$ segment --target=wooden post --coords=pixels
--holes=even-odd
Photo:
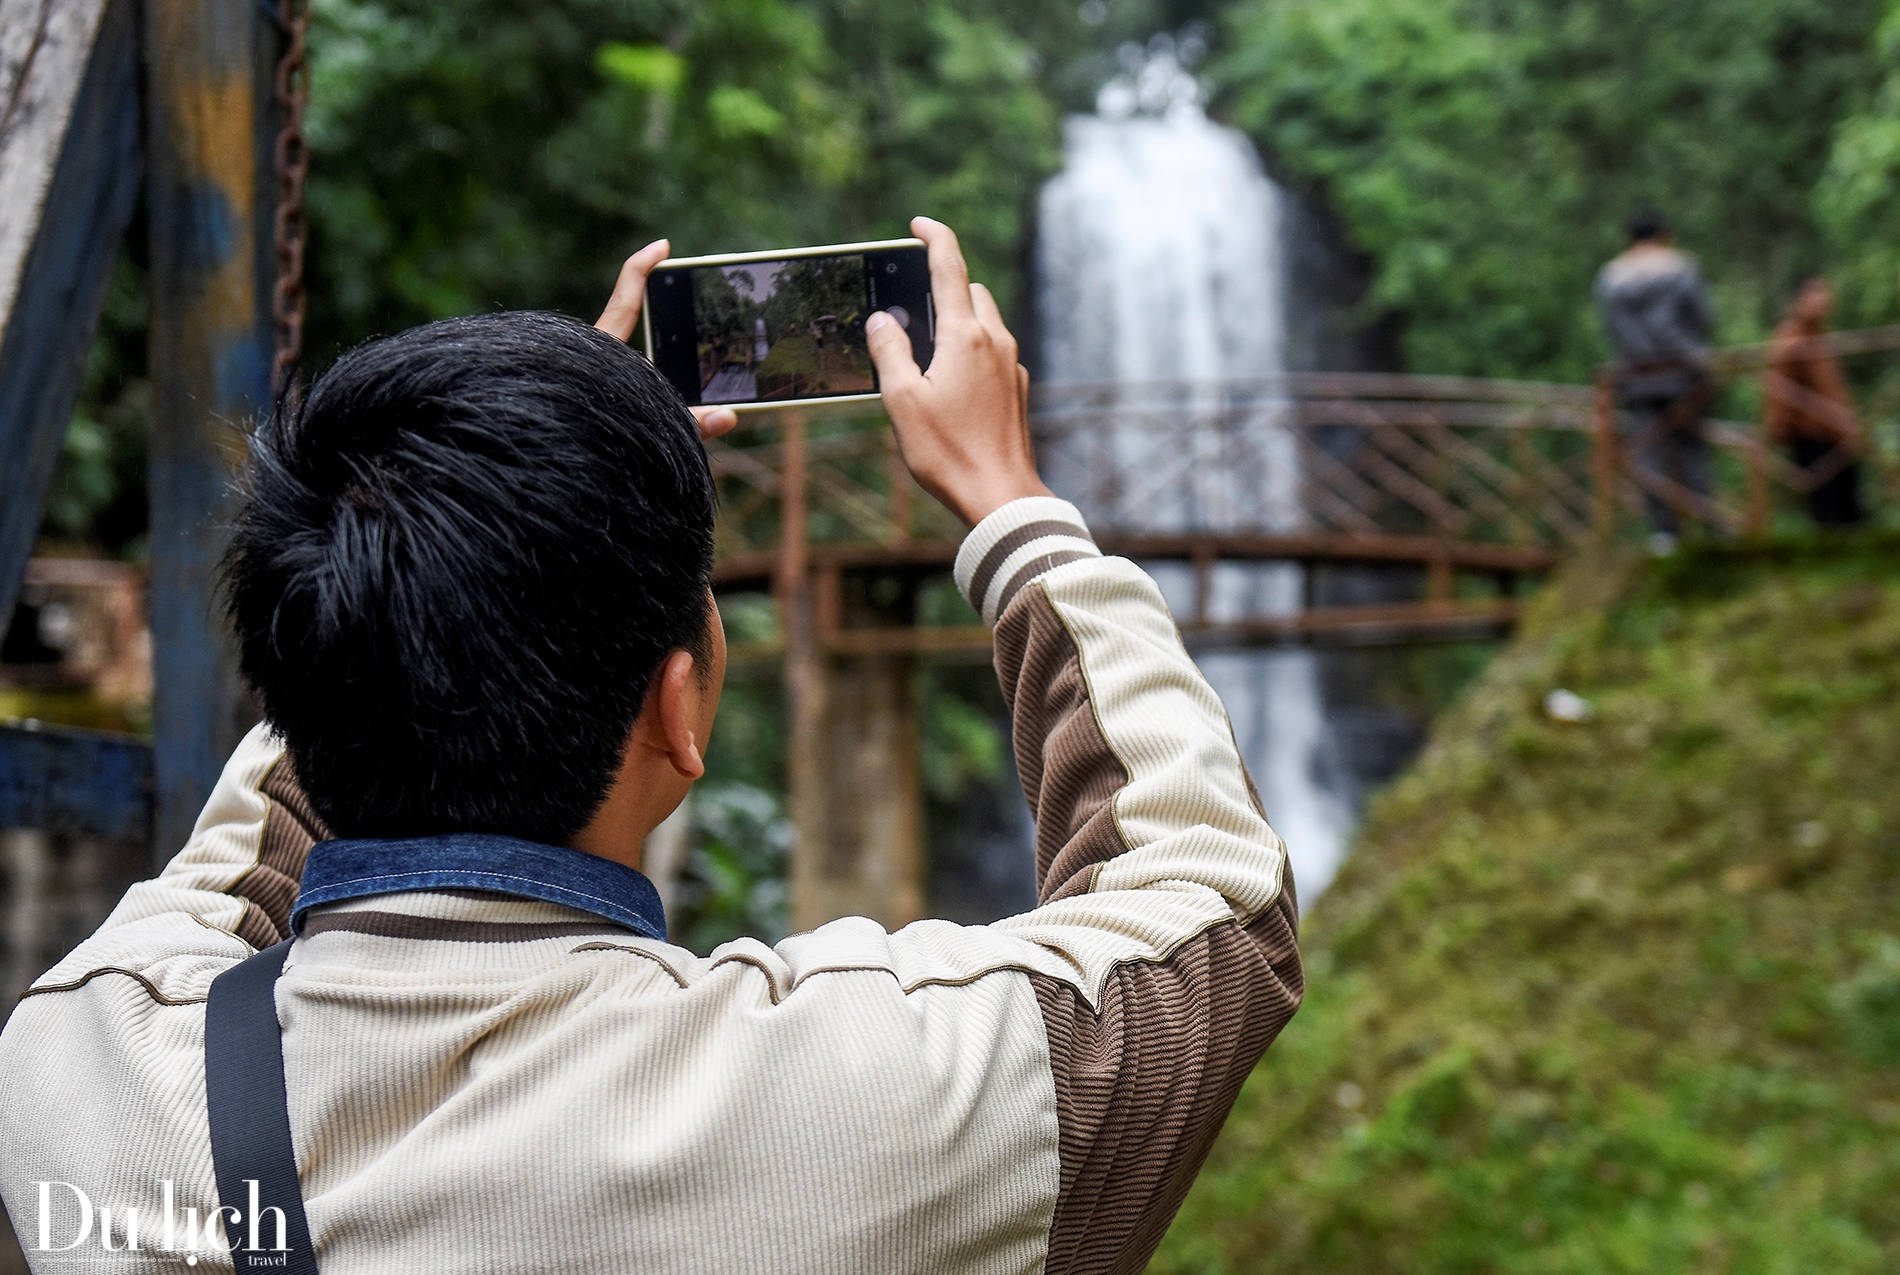
[[[776,589],[784,638],[784,681],[788,718],[788,798],[795,834],[790,875],[792,922],[797,931],[811,928],[822,922],[821,891],[825,782],[824,760],[825,670],[816,627],[808,559],[806,422],[802,412],[788,411],[781,415],[782,442],[780,551]]]
[[[1192,626],[1198,628],[1206,627],[1209,622],[1213,584],[1213,573],[1216,562],[1216,548],[1203,542],[1196,544],[1192,554],[1193,594]]]
[[[1769,483],[1767,450],[1769,445],[1766,425],[1758,425],[1752,436],[1746,457],[1747,471],[1747,507],[1745,529],[1749,535],[1758,536],[1766,533],[1771,519],[1772,507]]]
[[[808,578],[811,582],[811,612],[817,647],[821,652],[837,638],[843,626],[843,571],[836,565],[827,565],[814,571],[808,571]]]
[[[1616,378],[1614,369],[1604,368],[1597,373],[1593,409],[1593,505],[1592,530],[1599,545],[1607,546],[1613,542],[1616,534],[1618,491],[1621,475],[1620,441],[1617,433]]]
[[[780,532],[774,587],[782,607],[798,596],[808,594],[807,495],[807,439],[804,414],[794,410],[781,413]],[[786,614],[781,616],[789,649],[795,642],[793,630],[796,617]]]
[[[1429,559],[1427,565],[1427,584],[1426,597],[1429,604],[1440,607],[1451,605],[1455,598],[1454,566],[1448,557],[1436,556]]]
[[[894,430],[888,432],[889,447],[888,468],[890,487],[890,516],[893,527],[893,542],[899,544],[908,543],[912,538],[913,506],[913,480],[897,446]]]
[[[157,834],[155,853],[161,860],[182,845],[233,746],[255,716],[239,682],[212,579],[229,515],[230,474],[244,452],[246,428],[270,408],[275,334],[269,299],[275,268],[270,228],[275,211],[272,149],[277,112],[271,88],[280,39],[257,0],[143,0],[145,18],[152,310],[150,363],[153,385],[149,471]]]
[[[825,709],[810,769],[817,781],[806,793],[798,828],[799,866],[805,871],[794,891],[794,925],[803,930],[842,916],[866,916],[893,930],[923,915],[923,814],[920,775],[920,737],[914,658],[900,654],[856,654],[829,659],[825,671]]]
[[[865,915],[893,929],[919,917],[923,910],[923,822],[914,660],[905,654],[833,655],[826,648],[839,637],[846,609],[845,582],[836,567],[813,571],[807,545],[809,494],[806,422],[801,413],[783,415],[782,517],[777,589],[785,637],[785,683],[789,723],[788,789],[795,837],[791,868],[792,924],[801,932],[846,915]]]
[[[37,532],[43,499],[61,449],[122,235],[134,209],[141,171],[135,0],[59,0],[55,3],[0,3],[0,622],[10,615]]]

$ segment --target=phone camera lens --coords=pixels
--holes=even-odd
[[[887,274],[895,274],[898,270],[897,264],[893,262],[894,263],[887,263],[885,269]]]

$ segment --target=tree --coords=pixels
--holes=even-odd
[[[312,351],[321,363],[341,344],[431,318],[502,306],[548,306],[584,315],[597,305],[622,256],[651,237],[669,234],[679,252],[731,251],[903,235],[910,215],[925,212],[957,225],[976,273],[1011,297],[1027,210],[1037,185],[1057,164],[1057,106],[1037,76],[1045,65],[1016,30],[1059,27],[1073,43],[1083,37],[1070,3],[884,5],[855,0],[561,0],[525,6],[500,0],[318,0],[312,102]]]
[[[1900,229],[1894,218],[1896,196],[1900,196],[1900,4],[1892,4],[1880,26],[1875,43],[1885,77],[1867,107],[1842,119],[1835,128],[1825,171],[1815,191],[1815,213],[1827,233],[1832,275],[1841,295],[1844,320],[1849,323],[1889,323],[1900,319]]]
[[[1766,331],[1799,276],[1830,264],[1830,246],[1810,208],[1836,123],[1868,101],[1878,70],[1872,42],[1879,0],[1244,0],[1227,21],[1228,51],[1217,67],[1221,109],[1258,140],[1282,175],[1328,200],[1375,269],[1367,315],[1395,310],[1407,321],[1406,354],[1414,370],[1577,380],[1605,353],[1590,304],[1591,274],[1620,244],[1620,225],[1632,204],[1654,201],[1672,216],[1684,245],[1702,258],[1716,291],[1725,339],[1750,339]]]
[[[793,260],[779,272],[771,295],[765,304],[764,316],[773,335],[795,326],[803,326],[822,316],[830,315],[840,324],[861,323],[864,317],[865,289],[862,263],[855,259],[806,258]]]
[[[698,270],[693,273],[694,299],[694,323],[702,339],[702,346],[708,342],[736,349],[749,345],[752,339],[754,321],[761,315],[761,306],[748,295],[743,295],[733,278],[718,270]],[[745,291],[749,293],[749,277],[741,274],[736,279],[747,281]]]

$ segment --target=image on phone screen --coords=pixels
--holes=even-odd
[[[866,340],[865,321],[874,310],[887,310],[910,334],[920,365],[927,365],[931,343],[927,261],[923,248],[901,247],[835,254],[800,254],[774,259],[663,265],[650,278],[648,315],[653,361],[690,404],[754,404],[871,396],[878,390]]]

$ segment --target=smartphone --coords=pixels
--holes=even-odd
[[[886,311],[907,331],[919,367],[928,366],[934,343],[934,318],[925,245],[915,238],[678,259],[662,262],[648,279],[644,312],[647,356],[690,405],[725,405],[741,411],[809,404],[874,400],[878,395],[877,377],[868,352],[864,324],[871,312]]]

